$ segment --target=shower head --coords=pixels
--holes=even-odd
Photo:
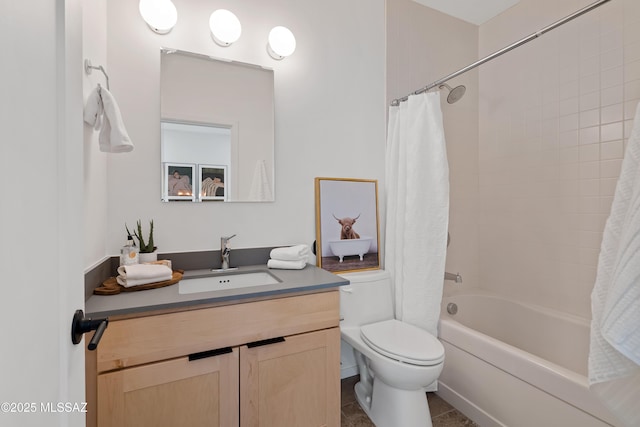
[[[460,85],[454,88],[451,87],[445,83],[444,83],[439,86],[440,89],[445,88],[449,89],[449,93],[447,97],[447,103],[451,104],[455,103],[463,97],[466,91],[466,87],[464,85]]]

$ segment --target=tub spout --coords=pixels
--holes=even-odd
[[[454,283],[462,283],[462,276],[458,273],[455,274],[446,272],[444,274],[444,280],[451,280],[456,282]]]

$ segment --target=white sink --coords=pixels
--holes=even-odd
[[[236,272],[236,273],[184,279],[179,282],[179,294],[186,294],[215,291],[253,287],[280,283],[281,281],[267,271],[260,271],[258,272]]]

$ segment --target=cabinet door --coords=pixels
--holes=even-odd
[[[340,338],[339,327],[319,331],[286,337],[284,341],[256,347],[242,346],[240,350],[240,418],[242,427],[317,427],[321,426],[340,427],[340,391],[339,350]]]
[[[125,369],[118,371],[99,375],[97,380],[98,386],[98,427],[169,427],[238,426],[238,380],[239,350],[235,347],[232,352],[191,361],[186,357]]]

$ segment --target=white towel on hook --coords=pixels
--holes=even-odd
[[[112,94],[106,88],[100,88],[100,92],[104,109],[104,118],[102,128],[99,135],[99,142],[100,150],[104,152],[118,153],[123,152],[129,152],[133,150],[133,145],[125,128],[121,113],[116,101]]]
[[[640,105],[636,111],[634,126],[628,142],[615,192],[610,214],[604,230],[598,264],[596,281],[592,294],[592,317],[589,362],[589,381],[591,389],[624,424],[630,426],[640,425],[640,333],[640,247]]]
[[[250,201],[272,201],[273,198],[269,181],[266,169],[266,160],[258,160],[255,165],[253,178],[249,198]]]
[[[133,145],[125,128],[119,108],[112,94],[106,89],[98,85],[90,94],[85,105],[84,112],[84,121],[95,129],[100,131],[99,136],[99,146],[101,151],[114,153],[129,152],[133,150]]]
[[[102,116],[104,112],[104,108],[102,100],[100,93],[101,86],[99,84],[90,94],[85,105],[84,112],[84,121],[88,124],[92,126],[96,130],[100,130],[102,122]]]

